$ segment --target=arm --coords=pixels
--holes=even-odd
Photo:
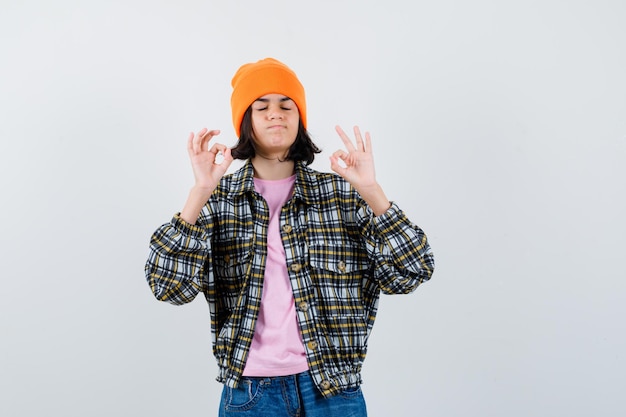
[[[213,223],[207,202],[233,159],[228,148],[218,142],[209,148],[209,143],[212,137],[219,134],[219,130],[208,130],[204,128],[196,134],[191,133],[186,144],[195,177],[195,184],[181,213],[173,218],[171,222],[163,225],[151,236],[149,256],[145,266],[146,278],[156,298],[174,304],[182,304],[192,301],[200,290],[205,288],[207,278],[212,271],[204,269],[210,267],[210,239]],[[216,157],[220,152],[223,156],[223,161],[217,164]],[[206,206],[207,211],[201,216],[202,209]]]
[[[362,229],[369,258],[374,260],[375,264],[374,276],[381,290],[386,293],[408,293],[414,291],[418,285],[431,278],[434,268],[434,260],[424,232],[410,221],[398,206],[390,202],[376,180],[370,134],[366,132],[364,141],[358,127],[354,128],[356,146],[352,142],[341,128],[337,125],[336,130],[348,151],[337,150],[331,157],[331,168],[351,184],[367,205],[360,208],[357,213]],[[340,159],[345,166],[339,164]]]

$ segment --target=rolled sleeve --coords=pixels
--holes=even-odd
[[[422,229],[411,222],[394,201],[385,213],[372,218],[370,238],[367,243],[368,251],[375,260],[376,264],[375,276],[382,291],[386,293],[395,294],[399,293],[403,294],[412,292],[423,282],[429,280],[434,270],[434,258],[425,233]]]
[[[158,228],[151,237],[149,255],[145,267],[146,278],[155,297],[159,300],[178,305],[187,303],[193,300],[199,292],[203,291],[210,271],[206,271],[207,264],[206,260],[210,257],[210,246],[206,228],[185,222],[177,213],[171,221]]]

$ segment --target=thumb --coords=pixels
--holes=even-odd
[[[345,178],[346,172],[346,168],[342,166],[339,162],[338,158],[334,155],[333,155],[329,157],[331,164],[331,169],[335,172],[341,176]]]

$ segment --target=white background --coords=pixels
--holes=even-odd
[[[410,296],[383,296],[364,371],[364,390],[371,416],[616,416],[626,414],[625,244],[626,78],[626,4],[622,1],[459,1],[142,1],[0,0],[0,177],[2,194],[0,244],[0,416],[215,416],[220,389],[210,346],[208,307],[202,297],[181,308],[155,301],[144,279],[143,268],[151,232],[181,209],[192,181],[184,143],[189,132],[205,127],[222,129],[221,142],[235,144],[229,105],[231,77],[241,64],[272,56],[293,67],[307,90],[309,131],[324,150],[313,167],[329,171],[328,156],[342,145],[333,129],[336,123],[349,130],[355,123],[372,133],[379,180],[388,194],[428,233],[438,264],[433,278]]]

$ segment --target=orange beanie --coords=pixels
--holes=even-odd
[[[268,94],[282,94],[293,100],[296,104],[304,127],[306,128],[306,105],[304,88],[293,71],[284,64],[274,58],[266,58],[259,61],[242,65],[235,74],[231,83],[233,90],[231,97],[232,118],[234,127],[238,137],[240,136],[241,123],[245,112],[252,103],[261,96]]]

